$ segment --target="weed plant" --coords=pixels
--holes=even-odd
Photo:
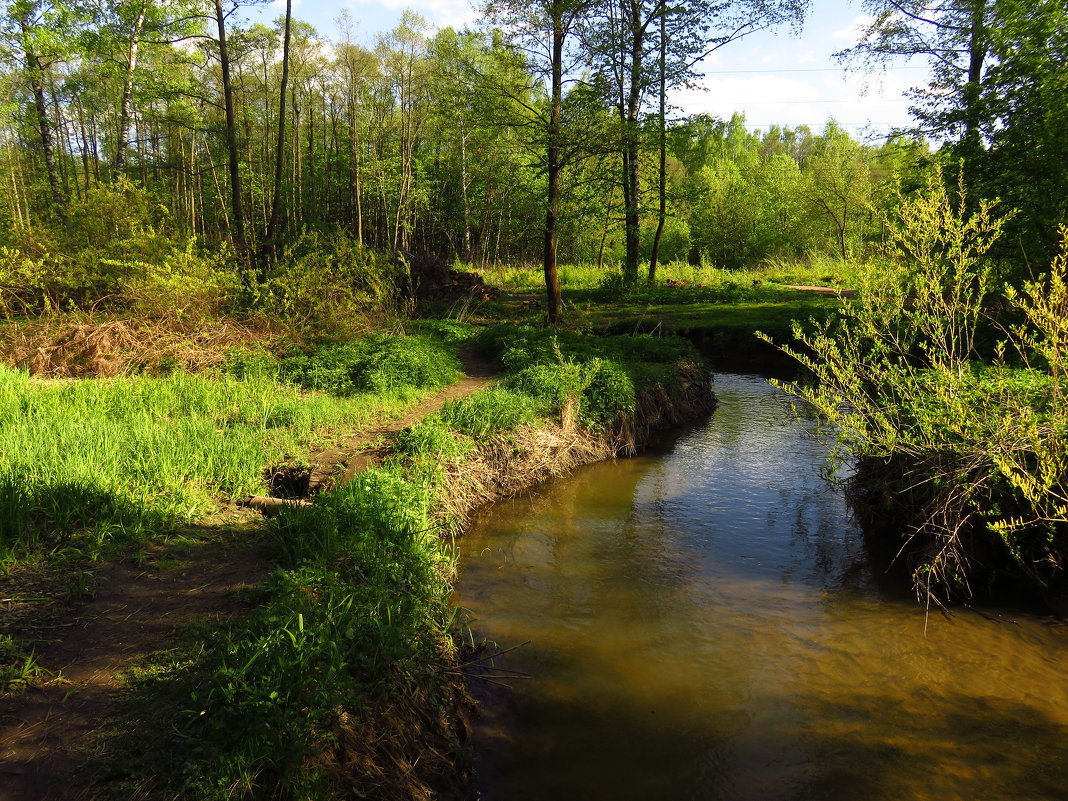
[[[6,559],[34,549],[81,548],[94,556],[111,541],[124,541],[192,520],[216,507],[218,499],[230,500],[262,491],[264,466],[308,449],[308,443],[329,428],[352,427],[382,413],[395,412],[427,392],[450,383],[460,373],[454,353],[425,336],[399,339],[374,338],[351,346],[341,345],[277,364],[263,355],[235,360],[234,375],[207,376],[178,373],[169,376],[80,381],[40,381],[19,370],[0,366],[0,554]],[[312,388],[326,389],[342,398],[306,393],[275,380],[275,375]]]
[[[902,202],[886,226],[888,250],[881,265],[867,275],[862,293],[825,324],[795,330],[806,350],[786,348],[819,379],[814,385],[789,388],[808,400],[835,425],[843,451],[860,456],[861,478],[867,497],[888,499],[879,515],[899,515],[911,532],[906,549],[916,554],[913,578],[920,599],[928,603],[974,594],[1005,572],[1045,585],[1059,575],[1068,556],[1068,418],[1063,401],[1063,362],[1068,333],[1065,312],[1068,307],[1068,230],[1062,231],[1064,251],[1052,264],[1049,276],[1018,291],[1006,289],[1003,296],[1024,322],[1001,341],[991,362],[981,336],[996,292],[988,253],[1008,218],[985,200],[970,210],[962,187],[954,201],[937,174],[923,192]]]
[[[277,374],[280,379],[304,388],[324,391],[337,396],[350,396],[360,392],[380,393],[406,389],[421,390],[443,387],[459,379],[462,372],[455,350],[443,341],[428,335],[397,337],[379,335],[360,340],[322,347],[312,353],[293,355],[281,361]]]
[[[124,741],[115,750],[124,754],[125,788],[145,792],[147,782],[161,795],[210,799],[268,795],[299,799],[334,797],[427,797],[456,759],[459,742],[446,736],[447,663],[454,655],[455,620],[448,601],[454,553],[433,521],[444,491],[444,466],[477,456],[479,443],[560,414],[571,403],[587,411],[580,420],[594,426],[633,410],[636,395],[677,363],[696,357],[687,342],[646,337],[598,338],[504,326],[478,334],[477,343],[506,362],[508,383],[449,404],[400,434],[394,458],[306,508],[285,509],[270,525],[281,566],[263,591],[260,611],[225,631],[207,634],[183,661],[158,672],[141,689],[137,706],[155,710],[155,729],[174,734],[167,742]],[[457,340],[471,341],[474,331],[451,324]],[[399,777],[394,766],[399,758],[411,766]],[[428,749],[426,742],[436,737],[441,746]]]

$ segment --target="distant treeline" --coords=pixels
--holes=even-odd
[[[1044,263],[1065,215],[1068,154],[1064,9],[1058,4],[982,0],[966,14],[956,7],[925,9],[938,25],[878,14],[857,56],[925,55],[954,66],[917,94],[917,130],[872,147],[858,142],[832,121],[818,133],[804,126],[751,131],[742,117],[670,116],[659,98],[692,76],[693,58],[735,38],[712,28],[706,2],[498,2],[487,9],[487,24],[475,31],[439,30],[410,12],[371,49],[354,43],[344,14],[334,42],[287,15],[272,26],[242,25],[230,4],[192,0],[7,0],[0,12],[0,243],[21,248],[26,232],[64,222],[72,215],[104,213],[91,205],[94,188],[128,179],[146,189],[156,205],[153,227],[213,244],[229,241],[250,259],[303,231],[342,229],[358,243],[380,249],[428,250],[478,263],[540,260],[544,257],[548,176],[557,171],[559,258],[632,265],[658,247],[660,260],[687,259],[734,266],[815,252],[858,257],[882,235],[878,212],[921,183],[933,161],[961,162],[970,193],[1019,207],[1009,254],[1025,263]],[[554,103],[550,58],[531,43],[548,43],[560,35],[568,80]],[[719,4],[752,28],[758,20],[752,3]],[[796,20],[802,8],[781,1],[773,19]],[[936,154],[924,144],[924,132],[948,143]]]

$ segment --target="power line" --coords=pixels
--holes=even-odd
[[[704,76],[712,75],[733,74],[766,74],[812,72],[848,72],[847,68],[790,68],[786,69],[744,70],[733,70],[707,71],[703,72]],[[928,67],[886,67],[879,71],[921,70],[928,70]]]
[[[742,104],[755,105],[772,104],[776,105],[785,104],[845,103],[860,104],[866,105],[876,103],[895,103],[910,102],[910,101],[899,99],[884,99],[874,100],[842,99],[822,100],[818,99],[806,100],[763,100],[756,101],[752,99],[747,100],[729,101],[719,101],[725,104]]]
[[[825,120],[818,122],[797,122],[793,123],[773,122],[752,122],[745,120],[745,127],[765,127],[769,125],[783,127],[794,127],[804,125],[809,127],[826,125],[829,120]],[[834,120],[835,124],[842,127],[883,126],[899,127],[903,124],[899,122],[877,122],[873,121],[855,122],[843,122],[838,120]]]

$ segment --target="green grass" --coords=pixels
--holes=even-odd
[[[796,262],[773,261],[747,270],[727,270],[678,262],[660,266],[657,282],[650,286],[643,278],[631,286],[625,285],[617,268],[597,268],[593,265],[561,265],[560,272],[565,308],[565,325],[571,329],[631,333],[658,333],[697,329],[713,329],[747,333],[760,330],[786,337],[792,320],[823,317],[841,302],[838,298],[797,291],[788,285],[823,286],[846,289],[856,288],[859,277],[858,265],[818,256]],[[499,299],[473,304],[466,312],[466,318],[488,324],[505,321],[536,325],[544,322],[544,287],[540,268],[497,267],[483,271],[484,280],[505,290]]]
[[[41,381],[13,368],[0,367],[0,559],[8,561],[32,551],[78,548],[93,556],[109,544],[167,530],[212,511],[219,502],[263,491],[265,466],[303,452],[335,428],[353,428],[381,415],[398,413],[426,393],[451,383],[460,374],[454,353],[426,337],[409,339],[374,339],[350,346],[336,346],[300,358],[301,370],[292,368],[296,358],[275,365],[260,357],[256,371],[244,359],[244,378],[176,373],[169,376],[73,381]],[[335,392],[340,398],[320,392],[308,393],[273,376]],[[359,354],[351,363],[335,357],[347,347]]]
[[[433,692],[440,681],[441,648],[452,616],[448,608],[448,557],[428,523],[429,489],[391,469],[373,469],[307,508],[287,510],[270,523],[281,566],[263,590],[260,610],[228,629],[204,632],[205,637],[176,661],[173,653],[144,678],[137,707],[149,700],[157,724],[149,728],[167,740],[139,735],[122,741],[112,765],[112,780],[126,788],[148,789],[162,797],[225,799],[250,793],[300,799],[335,797],[348,785],[374,784],[366,775],[339,776],[329,766],[344,732],[366,739],[367,753],[374,754],[374,737],[390,735],[383,722],[368,721],[366,712],[414,693]]]
[[[685,283],[688,289],[704,289],[715,290],[733,285],[744,287],[765,283],[826,286],[856,288],[857,266],[841,259],[819,255],[813,255],[803,260],[774,260],[742,270],[728,270],[706,265],[694,265],[678,261],[658,266],[656,287],[667,287],[668,281]],[[597,267],[593,264],[563,264],[557,269],[561,285],[565,290],[601,290],[612,287],[621,272],[616,266]],[[521,291],[537,291],[543,288],[544,281],[540,266],[520,266],[498,265],[482,269],[481,273],[486,283],[508,290]],[[646,285],[643,265],[637,291]]]
[[[505,365],[507,383],[453,402],[400,434],[393,458],[306,508],[287,509],[269,524],[280,566],[259,596],[257,612],[225,629],[203,632],[179,655],[170,651],[145,675],[132,707],[152,710],[152,739],[140,734],[113,742],[110,769],[118,794],[207,799],[268,796],[307,800],[330,797],[401,797],[396,787],[383,787],[381,776],[430,782],[460,756],[448,746],[426,747],[427,737],[448,738],[434,727],[448,726],[446,671],[455,652],[456,622],[448,601],[454,553],[448,543],[449,525],[434,521],[445,488],[443,465],[476,457],[480,442],[559,416],[567,402],[579,407],[578,420],[595,429],[635,408],[638,393],[670,378],[678,362],[697,358],[686,341],[651,337],[595,337],[507,325],[483,331],[451,323],[454,340],[475,342]],[[412,767],[400,778],[391,766],[398,757]],[[337,770],[347,762],[363,766],[362,771]]]

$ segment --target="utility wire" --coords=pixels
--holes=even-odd
[[[703,71],[702,75],[741,74],[766,74],[787,73],[810,72],[847,72],[846,68],[790,68],[786,69],[736,70]],[[921,70],[928,70],[928,67],[888,67],[878,71]]]

